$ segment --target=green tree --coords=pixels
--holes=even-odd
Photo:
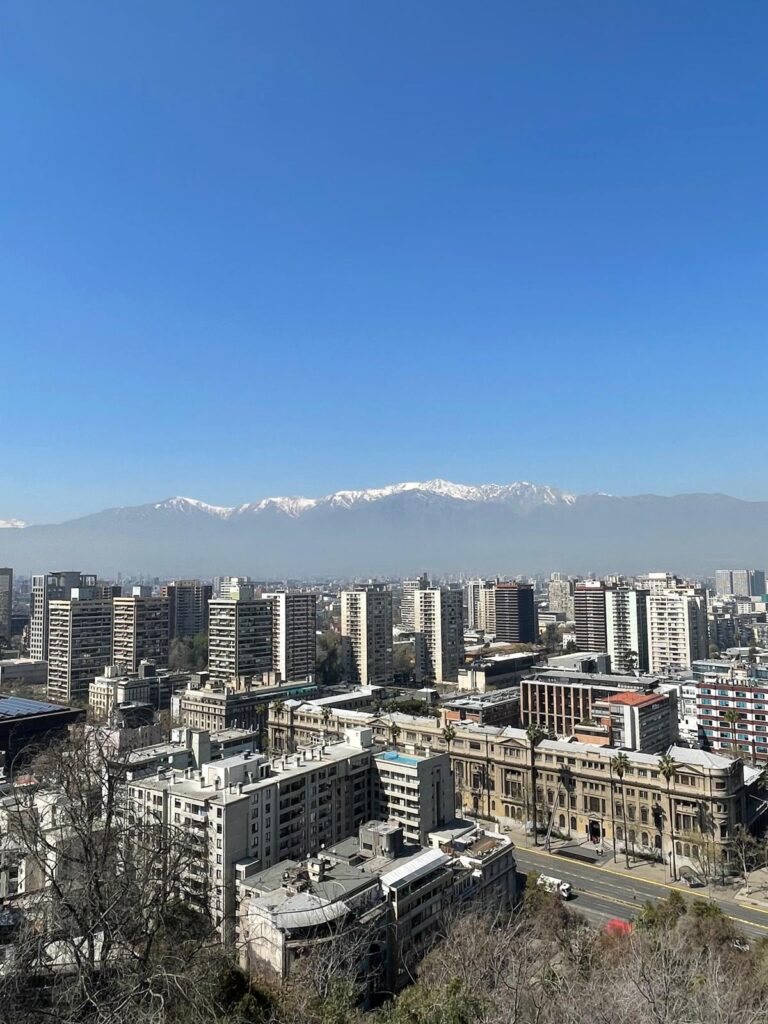
[[[624,831],[624,839],[626,866],[630,868],[629,853],[629,839],[627,826],[626,803],[624,783],[624,776],[630,765],[629,759],[624,752],[620,752],[610,761],[613,774],[619,779],[622,801],[622,812]]]
[[[538,845],[538,816],[537,793],[537,770],[536,765],[535,750],[537,746],[545,736],[544,730],[537,723],[531,723],[526,730],[526,734],[529,742],[531,761],[531,770],[530,774],[531,784],[531,798],[532,818],[534,845]]]
[[[343,677],[343,669],[341,655],[341,638],[338,633],[331,631],[326,631],[317,638],[316,665],[316,675],[318,684],[322,686],[333,686],[341,682]]]
[[[456,737],[456,731],[452,724],[446,724],[442,730],[442,737],[446,744],[450,756],[451,745]]]

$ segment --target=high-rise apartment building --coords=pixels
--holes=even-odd
[[[97,596],[96,586],[86,587],[72,587],[67,598],[50,600],[47,606],[48,678],[47,691],[49,699],[66,703],[76,699],[87,699],[90,685],[111,661],[113,608],[111,596]]]
[[[362,588],[341,593],[341,616],[342,656],[346,680],[363,685],[392,685],[393,678],[392,593],[385,584],[371,584]]]
[[[10,643],[12,630],[13,581],[13,569],[8,567],[0,568],[0,640]]]
[[[254,587],[255,585],[249,576],[224,576],[216,578],[216,597],[228,599],[231,598],[234,590],[246,586]]]
[[[734,569],[732,570],[716,570],[715,577],[716,594],[726,596],[732,595],[742,597],[763,596],[766,592],[765,570],[749,569]]]
[[[548,586],[548,609],[552,612],[564,614],[569,622],[574,620],[574,584],[572,580],[556,572],[551,576]]]
[[[682,584],[676,588],[649,595],[648,605],[649,666],[651,672],[675,674],[690,670],[693,661],[706,658],[708,651],[707,606],[706,591]]]
[[[459,670],[463,663],[463,596],[461,591],[443,588],[430,588],[413,591],[414,606],[415,650],[416,660],[415,671],[417,681],[457,682]]]
[[[160,596],[153,597],[149,587],[134,587],[132,596],[117,597],[113,599],[113,619],[112,664],[120,666],[124,671],[137,672],[142,659],[151,661],[160,666],[167,665],[169,649],[169,598]]]
[[[273,666],[272,641],[273,625],[272,620],[272,601],[255,597],[252,584],[231,589],[232,597],[212,599],[209,604],[209,647],[208,651],[210,679],[213,684],[225,685],[240,677],[250,679],[272,670]]]
[[[48,661],[48,611],[49,603],[54,600],[66,600],[75,588],[95,588],[97,583],[96,576],[75,571],[56,571],[52,573],[33,575],[32,580],[30,614],[29,643],[30,659],[40,661]]]
[[[496,601],[495,597],[496,587],[496,581],[485,581],[480,588],[478,596],[477,628],[488,634],[495,634],[496,630]]]
[[[430,587],[430,582],[426,573],[419,577],[420,578],[403,580],[401,602],[400,621],[403,627],[409,630],[415,630],[415,595],[417,591],[421,591]]]
[[[314,677],[316,664],[317,600],[315,593],[281,591],[265,593],[261,597],[272,602],[272,653],[274,670],[279,672],[282,680],[302,680]]]
[[[585,580],[576,584],[574,594],[574,611],[576,642],[580,651],[602,652],[607,650],[606,585],[602,580]]]
[[[494,596],[495,608],[495,634],[497,641],[509,643],[534,643],[538,638],[537,611],[534,596],[533,584],[511,583],[496,583]]]
[[[175,580],[161,587],[160,594],[168,599],[169,609],[169,634],[171,638],[192,636],[208,632],[208,606],[212,596],[212,585],[196,580]]]
[[[642,672],[649,672],[648,637],[648,592],[644,590],[634,590],[623,584],[605,591],[607,652],[610,654],[613,671],[629,671],[637,669]]]

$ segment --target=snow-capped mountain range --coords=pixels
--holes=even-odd
[[[294,497],[271,497],[231,507],[212,505],[198,499],[178,496],[156,503],[153,507],[158,510],[181,511],[199,511],[225,520],[273,509],[292,517],[297,517],[315,508],[322,507],[350,509],[356,505],[370,503],[407,494],[426,500],[432,497],[444,498],[462,502],[476,502],[514,503],[523,508],[532,508],[542,504],[571,504],[576,500],[574,496],[545,485],[538,485],[524,481],[503,485],[498,484],[464,485],[437,478],[422,482],[404,482],[383,487],[358,490],[341,490],[319,498]]]
[[[340,490],[322,497],[273,497],[231,507],[179,496],[142,505],[114,508],[55,525],[30,525],[8,518],[0,529],[0,564],[14,566],[19,574],[73,567],[106,575],[146,573],[158,576],[249,574],[257,578],[364,577],[409,574],[426,569],[432,573],[503,574],[542,572],[637,572],[661,567],[684,573],[709,573],[722,566],[765,566],[768,560],[768,503],[743,501],[718,494],[618,497],[605,494],[574,495],[550,486],[526,482],[468,485],[436,479],[361,490]]]

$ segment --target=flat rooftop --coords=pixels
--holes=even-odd
[[[67,706],[29,699],[11,696],[0,696],[0,721],[35,717],[76,710]]]

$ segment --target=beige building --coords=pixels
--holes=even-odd
[[[622,783],[613,772],[612,761],[618,750],[566,740],[544,740],[535,747],[534,762],[526,730],[454,723],[455,735],[449,746],[455,784],[465,812],[490,820],[502,829],[531,820],[535,779],[538,820],[572,836],[588,836],[623,850],[622,793],[627,804],[628,834],[625,840],[648,855],[670,860],[674,833],[677,871],[684,862],[696,866],[699,859],[717,853],[726,855],[736,825],[753,826],[757,813],[764,813],[766,795],[758,789],[761,772],[744,766],[743,761],[674,745],[668,751],[677,768],[669,788],[659,769],[660,755],[625,751],[631,765]],[[327,731],[332,736],[346,728],[370,727],[377,742],[386,743],[394,725],[398,731],[398,748],[406,754],[448,749],[441,721],[431,718],[338,709],[324,725],[320,708],[308,702],[293,710],[291,722],[294,743],[300,744]],[[279,725],[270,714],[269,734]]]
[[[272,666],[282,680],[301,680],[314,678],[316,662],[317,626],[317,594],[294,591],[277,591],[262,594],[263,598],[272,601]]]
[[[372,584],[363,588],[341,592],[341,614],[342,658],[347,681],[366,686],[372,685],[385,686],[393,684],[393,648],[392,593],[384,584]]]
[[[53,573],[33,575],[32,579],[29,634],[29,648],[30,658],[39,661],[46,661],[48,657],[48,606],[52,600],[66,600],[75,588],[95,587],[97,582],[96,576],[83,574],[78,571],[58,571]]]
[[[49,699],[66,703],[76,699],[87,699],[90,685],[111,661],[112,649],[112,597],[94,597],[94,587],[72,588],[68,599],[48,601],[48,673],[47,692]]]
[[[144,660],[152,661],[158,665],[166,665],[168,661],[169,645],[169,602],[167,597],[153,597],[149,587],[134,587],[133,595],[113,598],[113,609],[112,664],[122,666],[126,672],[138,672],[139,664]]]
[[[463,619],[463,596],[461,591],[443,588],[430,588],[414,591],[412,596],[414,613],[416,669],[415,673],[417,681],[457,682],[460,668],[464,662]]]

